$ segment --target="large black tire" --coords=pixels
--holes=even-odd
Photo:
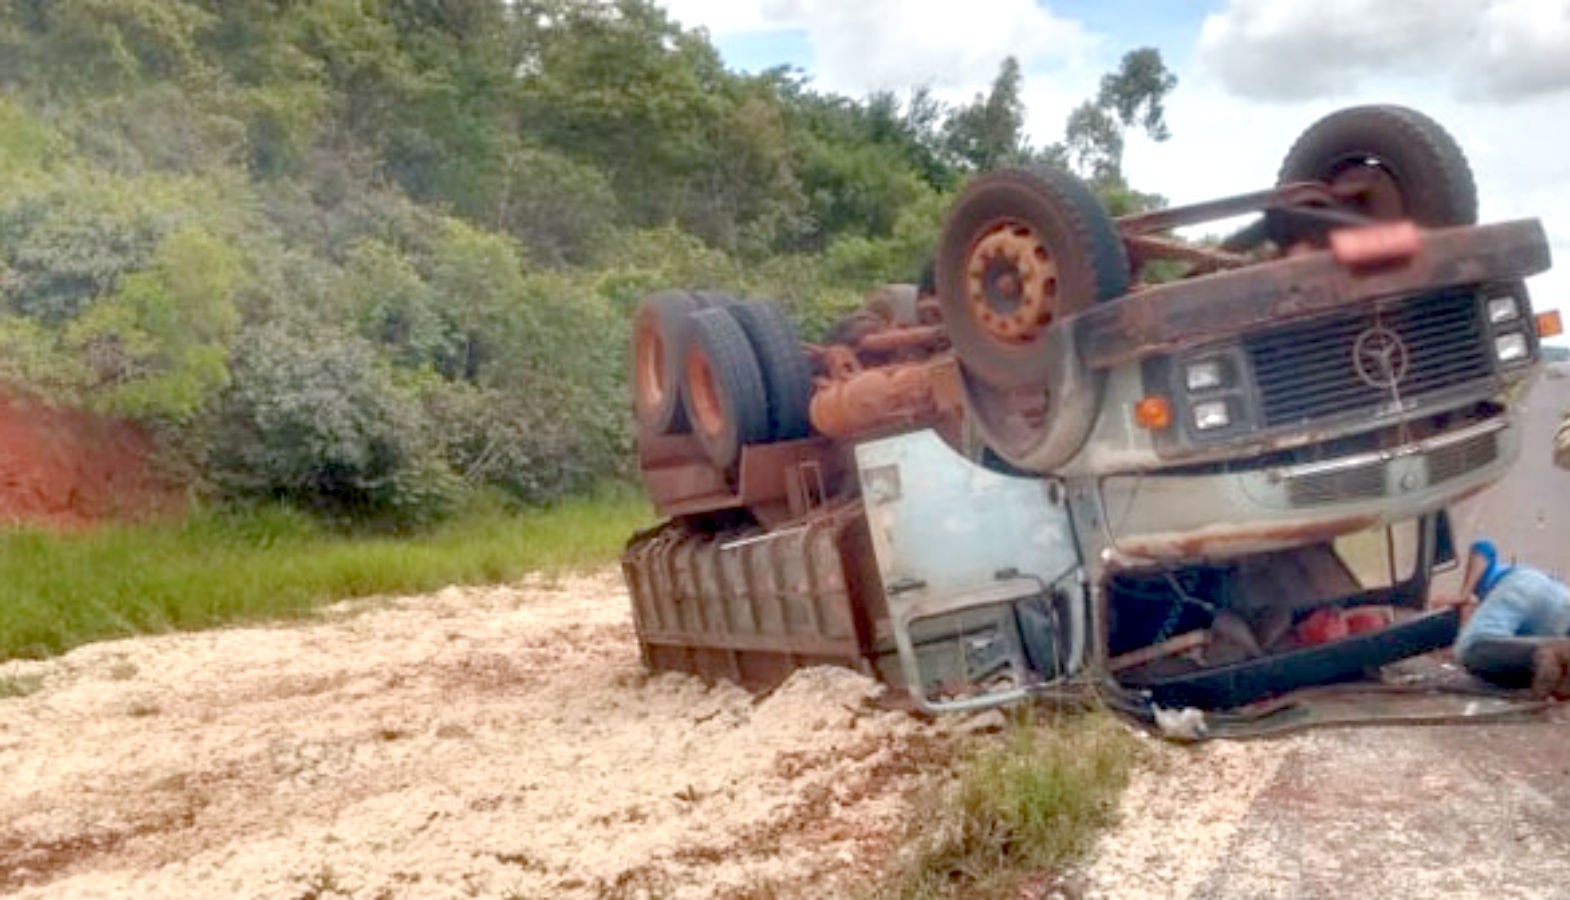
[[[687,317],[688,330],[683,367],[682,401],[694,435],[709,458],[719,468],[728,469],[736,463],[742,446],[766,440],[769,432],[767,391],[761,370],[748,338],[731,313],[722,307],[695,311]]]
[[[795,326],[778,305],[764,300],[745,300],[727,308],[747,336],[756,357],[766,387],[769,439],[780,441],[806,437],[810,430],[809,407],[813,388],[810,370]]]
[[[1474,224],[1477,219],[1477,195],[1472,173],[1463,153],[1452,137],[1435,121],[1412,109],[1390,104],[1347,108],[1328,115],[1311,126],[1292,146],[1281,168],[1278,183],[1318,181],[1333,185],[1358,177],[1371,177],[1382,185],[1353,199],[1349,205],[1378,220],[1409,218],[1422,226],[1437,227]]]
[[[1129,272],[1127,253],[1114,223],[1096,196],[1073,175],[1050,167],[993,171],[972,181],[951,206],[940,237],[936,262],[936,279],[946,330],[968,375],[992,387],[1004,389],[1045,385],[1053,365],[1046,356],[1043,336],[1049,321],[1082,311],[1097,302],[1117,297],[1127,291]],[[1048,318],[1018,319],[1025,307],[1009,308],[1006,288],[994,294],[994,268],[989,264],[980,278],[985,289],[972,294],[969,269],[989,243],[1017,231],[1023,244],[1039,248],[1035,255],[1045,254],[1043,265],[1050,263],[1051,277],[1042,281]],[[1019,333],[1000,337],[996,329],[1017,326]],[[1023,280],[1027,270],[1018,268],[1016,278]]]
[[[742,301],[735,295],[724,291],[705,289],[692,291],[692,295],[696,300],[699,307],[704,309],[718,307],[727,309],[737,305]]]
[[[635,416],[641,432],[654,435],[687,433],[688,425],[680,398],[684,349],[687,331],[686,317],[699,308],[699,301],[686,291],[665,290],[653,293],[641,299],[634,316],[630,382],[632,387]]]

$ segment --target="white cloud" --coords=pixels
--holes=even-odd
[[[1045,64],[1064,62],[1091,49],[1094,41],[1077,22],[1058,17],[1032,0],[973,0],[958,14],[950,0],[865,0],[856,3],[839,0],[783,0],[777,6],[805,24],[817,55],[818,74],[826,85],[837,89],[860,90],[928,84],[938,88],[966,88],[992,78],[1004,56],[1015,55],[1027,71]]]
[[[1293,139],[1316,119],[1338,107],[1363,102],[1397,102],[1422,110],[1446,125],[1467,153],[1477,178],[1483,221],[1539,216],[1549,232],[1558,268],[1531,281],[1535,302],[1570,313],[1570,133],[1570,92],[1555,88],[1570,87],[1570,0],[1231,0],[1226,11],[1206,18],[1195,63],[1178,72],[1180,84],[1167,103],[1172,140],[1162,145],[1131,134],[1125,167],[1134,186],[1166,195],[1175,203],[1193,202],[1270,186]],[[814,53],[810,73],[825,88],[857,95],[871,89],[929,85],[946,102],[964,101],[990,83],[1004,55],[1015,54],[1026,69],[1027,130],[1038,143],[1058,139],[1068,109],[1094,92],[1099,76],[1126,47],[1104,39],[1028,0],[972,0],[959,16],[946,0],[666,0],[674,17],[688,26],[706,26],[716,35],[795,28],[805,33]],[[1169,58],[1184,58],[1184,47],[1161,47]],[[1515,103],[1482,102],[1508,95]]]
[[[1200,42],[1200,59],[1231,92],[1251,98],[1290,100],[1342,96],[1364,89],[1372,80],[1388,83],[1395,77],[1430,86],[1439,81],[1447,93],[1460,98],[1511,100],[1570,89],[1570,0],[1268,0],[1231,0],[1224,11],[1205,17]]]
[[[707,28],[712,35],[718,35],[793,27],[793,23],[782,21],[767,8],[773,5],[772,0],[666,0],[661,4],[674,19],[687,28]]]
[[[991,81],[1004,57],[1014,55],[1027,72],[1073,63],[1094,50],[1099,42],[1076,21],[1057,16],[1034,0],[972,0],[959,12],[949,0],[738,0],[667,0],[666,6],[674,18],[688,26],[705,26],[715,35],[783,29],[804,29],[814,51],[813,76],[826,89],[856,94],[879,89],[902,89],[924,85],[943,91],[973,92]]]

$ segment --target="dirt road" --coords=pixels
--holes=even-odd
[[[322,622],[151,637],[94,645],[47,663],[0,662],[0,680],[35,691],[0,701],[0,893],[25,898],[517,898],[706,900],[846,896],[894,851],[911,792],[943,767],[956,723],[927,726],[875,707],[871,682],[838,669],[805,672],[765,701],[677,676],[645,677],[638,666],[623,590],[612,573],[595,577],[336,606]],[[1570,897],[1570,713],[1529,725],[1323,732],[1281,740],[1184,748],[1155,746],[1123,802],[1123,822],[1104,837],[1067,892],[1109,898]],[[1509,482],[1460,511],[1462,530],[1489,533],[1541,565],[1570,572],[1570,478],[1547,467],[1546,431],[1570,402],[1570,379],[1543,382],[1529,403],[1528,456]]]
[[[883,863],[896,842],[909,790],[941,761],[949,742],[938,730],[870,705],[875,684],[844,670],[808,670],[762,703],[736,689],[641,674],[622,587],[608,574],[559,584],[446,591],[426,597],[337,607],[325,622],[152,637],[89,646],[50,663],[0,663],[0,677],[39,688],[29,696],[0,700],[0,890],[24,898],[404,898],[836,897]]]

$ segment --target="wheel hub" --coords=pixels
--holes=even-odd
[[[712,437],[722,433],[725,426],[725,415],[713,372],[708,361],[701,352],[689,351],[686,361],[687,386],[690,393],[694,423],[703,433]]]
[[[1025,343],[1035,338],[1052,319],[1057,299],[1058,274],[1056,262],[1034,228],[1017,221],[1003,221],[992,227],[975,243],[967,259],[967,305],[973,317],[987,335],[1002,342]]]
[[[658,407],[665,400],[665,345],[657,327],[651,323],[639,323],[635,338],[635,388],[643,405],[650,408]]]
[[[1400,186],[1387,168],[1374,160],[1361,160],[1346,165],[1338,169],[1329,181],[1331,192],[1371,218],[1381,221],[1388,221],[1403,218],[1406,214],[1404,197]]]

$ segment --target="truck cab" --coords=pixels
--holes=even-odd
[[[1355,107],[1320,120],[1295,143],[1272,190],[1112,220],[1085,186],[1059,170],[1007,170],[976,177],[954,201],[937,247],[934,284],[897,309],[868,308],[857,324],[797,354],[813,370],[808,428],[788,440],[739,445],[733,470],[708,475],[705,501],[675,436],[639,436],[645,479],[662,510],[684,517],[683,534],[713,552],[775,544],[795,529],[818,527],[829,510],[844,523],[814,571],[834,570],[857,659],[932,711],[989,705],[1087,680],[1137,705],[1232,707],[1365,671],[1451,642],[1455,613],[1426,613],[1429,574],[1454,556],[1445,509],[1500,479],[1520,452],[1512,402],[1536,369],[1540,329],[1524,281],[1550,265],[1546,237],[1536,220],[1476,225],[1476,196],[1462,152],[1435,122],[1402,107]],[[650,557],[633,554],[628,571],[646,654],[672,590],[701,605],[707,593],[744,593],[752,606],[769,590],[718,575],[711,586],[652,588]],[[1221,239],[1184,240],[1170,233],[1247,214],[1254,221]],[[758,616],[745,640],[705,645],[717,653],[769,653]],[[725,391],[700,379],[677,388],[720,410]],[[736,620],[735,603],[717,596],[714,614]],[[764,395],[783,367],[759,365]],[[790,550],[769,565],[791,568]]]

